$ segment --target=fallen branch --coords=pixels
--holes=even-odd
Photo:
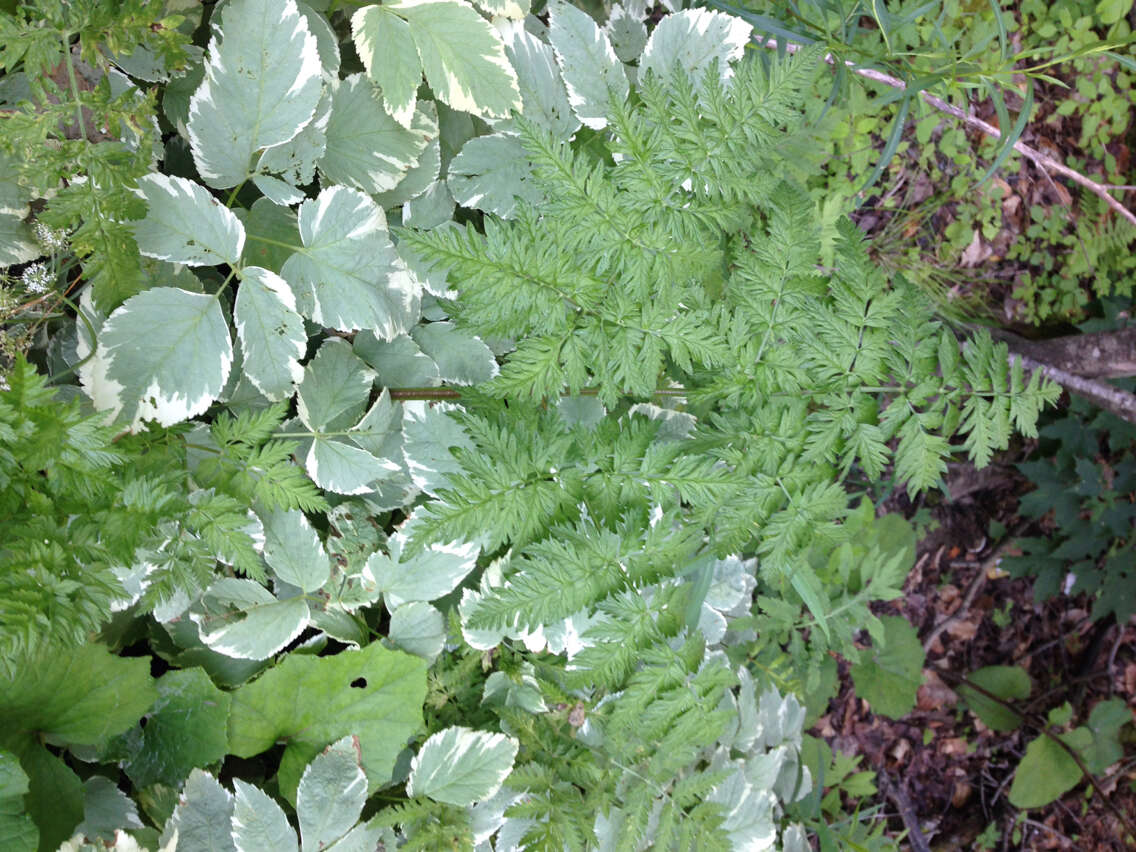
[[[1035,360],[1023,354],[1011,353],[1010,359],[1019,358],[1026,369],[1033,371],[1038,369],[1047,377],[1061,385],[1067,390],[1089,400],[1098,406],[1131,423],[1136,424],[1136,394],[1115,387],[1102,382],[1091,380]]]
[[[1028,340],[1003,329],[990,329],[991,335],[1006,342],[1012,351],[1061,370],[1089,379],[1116,378],[1136,376],[1136,326],[1118,330],[1087,333],[1040,340]]]
[[[1108,188],[1070,168],[1059,161],[1027,145],[1019,140],[1011,147],[1035,163],[1038,167],[1064,176],[1095,194],[1120,215],[1136,227],[1136,214],[1126,208],[1108,192]],[[1001,130],[924,90],[919,93],[920,97],[933,108],[953,116],[997,140],[1002,137]],[[857,66],[852,61],[845,61],[845,65],[855,74],[900,90],[906,90],[907,84],[901,79],[876,70]],[[801,45],[770,38],[758,44],[767,49],[784,49],[791,54],[800,50]],[[824,60],[830,64],[834,64],[839,60],[827,53]]]

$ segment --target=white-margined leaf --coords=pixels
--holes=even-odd
[[[354,44],[368,76],[382,90],[384,106],[398,123],[409,129],[417,101],[417,90],[422,78],[422,67],[409,24],[385,6],[372,5],[360,8],[352,15],[351,26]]]
[[[424,192],[404,204],[403,211],[403,224],[407,227],[426,230],[438,227],[452,220],[455,205],[455,201],[450,192],[446,181],[439,180],[432,183]]]
[[[236,263],[241,255],[245,240],[244,228],[233,212],[225,207],[204,188],[190,180],[154,173],[145,176],[138,181],[138,192],[145,198],[148,208],[146,217],[134,224],[134,233],[140,252],[144,255],[166,261],[194,266],[211,266]]]
[[[369,557],[363,576],[374,580],[382,592],[389,610],[394,610],[409,601],[434,601],[452,592],[474,568],[480,549],[476,543],[454,542],[446,544],[433,544],[404,562],[400,561],[407,537],[401,531],[391,536],[388,542],[388,553],[377,552]]]
[[[275,401],[286,399],[293,394],[295,384],[301,381],[305,373],[299,362],[305,355],[307,338],[302,319],[296,311],[295,299],[286,282],[275,273],[260,267],[250,266],[243,270],[234,306],[234,320],[244,359],[243,372],[266,398]]]
[[[415,601],[398,606],[391,614],[388,635],[389,639],[402,650],[432,662],[436,659],[443,649],[446,637],[444,622],[441,612],[427,602]]]
[[[285,510],[265,511],[261,513],[265,534],[264,558],[278,578],[308,593],[315,592],[326,583],[330,575],[330,561],[316,533],[301,510]]]
[[[327,327],[345,330],[370,329],[383,339],[390,339],[406,331],[417,321],[421,292],[391,244],[383,210],[363,193],[343,186],[332,186],[300,206],[298,220],[303,247],[284,264],[281,274],[293,289],[300,313]]]
[[[520,109],[521,103],[516,76],[505,55],[501,39],[491,25],[470,5],[462,0],[398,0],[383,6],[408,22],[426,79],[437,98],[453,109],[469,112],[484,118],[506,117],[512,109]]]
[[[365,410],[374,381],[375,375],[364,362],[352,352],[351,344],[340,338],[333,337],[325,340],[316,354],[303,370],[303,378],[298,389],[297,409],[300,418],[306,426],[316,432],[344,429],[358,420]]]
[[[403,403],[403,416],[402,431],[404,438],[404,456],[414,484],[423,491],[431,495],[449,486],[450,475],[460,473],[463,469],[451,452],[450,447],[473,449],[472,442],[458,423],[445,413],[453,407],[445,402],[429,406],[419,399]]]
[[[527,119],[541,125],[558,139],[568,140],[581,124],[572,110],[553,49],[528,31],[519,22],[508,27],[504,34],[506,53],[517,74],[523,105],[521,112]],[[515,132],[514,119],[508,118],[492,123],[496,132]]]
[[[698,80],[717,62],[722,81],[732,74],[728,64],[741,58],[752,33],[752,26],[739,18],[716,11],[698,8],[686,10],[664,17],[653,31],[645,47],[639,67],[641,77],[648,72],[665,77],[678,67],[693,79]]]
[[[18,264],[32,260],[42,255],[42,250],[34,240],[30,227],[23,221],[23,217],[0,211],[0,267]]]
[[[435,322],[416,326],[411,332],[411,336],[425,354],[436,363],[441,380],[461,385],[473,385],[488,381],[499,373],[497,361],[489,347],[477,336],[456,328],[451,322]]]
[[[455,200],[464,207],[477,208],[504,218],[513,218],[519,200],[538,205],[544,196],[532,181],[531,165],[522,145],[515,137],[503,134],[493,134],[470,139],[448,166],[447,185]]]
[[[297,0],[297,8],[307,24],[308,28],[315,38],[322,69],[325,79],[335,79],[340,71],[341,58],[338,37],[326,18],[323,14],[301,0]],[[326,1],[319,4],[326,8]]]
[[[610,40],[617,57],[623,62],[627,63],[639,59],[648,40],[647,28],[644,19],[646,8],[642,1],[625,5],[618,3],[614,4],[604,29]]]
[[[403,126],[385,109],[382,95],[363,74],[355,74],[338,83],[334,88],[332,113],[327,127],[325,152],[319,163],[319,169],[330,181],[347,185],[371,194],[392,190],[418,161],[429,141],[437,136],[437,125],[431,114],[420,106],[414,110],[408,126]]]
[[[437,365],[432,358],[425,354],[411,337],[403,334],[391,341],[382,341],[368,331],[362,331],[356,335],[353,345],[354,351],[375,369],[377,383],[386,388],[435,387],[442,382]]]
[[[284,812],[274,800],[258,788],[239,779],[233,779],[235,798],[232,822],[232,836],[237,852],[297,852],[298,848],[295,833],[291,827]]]
[[[285,143],[265,150],[260,157],[254,182],[261,191],[278,203],[291,205],[303,200],[303,193],[295,187],[307,185],[314,180],[316,163],[324,156],[326,148],[326,131],[330,120],[332,108],[332,92],[328,87],[322,95],[313,118],[297,135]],[[275,175],[278,181],[288,187],[290,194],[277,190],[278,197],[265,190],[266,179]],[[297,201],[289,200],[298,195]]]
[[[622,101],[628,95],[629,87],[624,68],[617,57],[607,36],[587,13],[560,0],[552,0],[549,5],[549,40],[555,51],[572,109],[583,124],[594,129],[603,129],[607,124],[606,116],[613,98]]]
[[[210,586],[190,611],[190,618],[198,627],[202,642],[216,652],[239,659],[264,660],[281,650],[302,633],[310,621],[310,613],[306,601],[299,597],[279,600],[260,584],[251,580],[235,578],[220,578]]]
[[[410,796],[425,796],[440,802],[465,807],[495,794],[511,771],[519,746],[518,741],[508,736],[454,726],[437,733],[428,738],[412,761],[408,790]]]
[[[190,773],[185,783],[172,816],[166,824],[161,840],[163,844],[170,842],[176,830],[177,836],[177,848],[190,852],[209,849],[213,852],[235,852],[236,848],[232,836],[231,820],[234,806],[233,797],[214,777],[196,767]]]
[[[268,199],[274,203],[283,206],[287,206],[300,203],[306,198],[303,192],[290,183],[272,175],[264,174],[258,174],[253,176],[252,180],[257,189]]]
[[[203,413],[224,388],[234,357],[227,324],[215,297],[171,287],[156,287],[133,296],[111,314],[100,331],[93,372],[102,380],[87,388],[97,409],[111,412],[117,420],[137,425],[146,420],[156,420],[165,427]]]
[[[441,147],[439,139],[433,139],[421,155],[418,164],[411,168],[392,190],[374,195],[376,202],[382,207],[388,209],[395,207],[421,195],[439,178],[441,170]]]
[[[519,21],[523,19],[529,14],[531,6],[529,0],[474,0],[476,6],[486,12],[492,17],[502,17]]]
[[[191,147],[198,170],[205,182],[216,188],[234,187],[248,176],[255,152],[284,143],[296,136],[313,117],[320,96],[322,84],[321,64],[316,42],[294,0],[233,0],[221,10],[221,34],[210,41],[204,80],[191,99],[188,126]]]
[[[317,852],[328,848],[351,829],[359,819],[367,797],[368,783],[361,766],[361,753],[358,738],[352,735],[338,740],[313,759],[304,770],[298,785],[296,808],[304,852]]]

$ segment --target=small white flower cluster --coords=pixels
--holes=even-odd
[[[45,293],[53,284],[53,278],[45,263],[36,263],[27,267],[22,274],[22,284],[29,293],[38,294]]]
[[[34,236],[41,247],[50,252],[55,252],[68,248],[67,231],[52,229],[43,222],[37,221],[32,226]]]

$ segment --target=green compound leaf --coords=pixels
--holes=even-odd
[[[218,689],[201,668],[167,672],[156,682],[158,697],[147,715],[147,724],[139,730],[137,746],[123,767],[137,789],[159,782],[170,786],[180,784],[190,771],[222,760],[227,752],[227,725],[231,700],[229,694]]]
[[[265,531],[264,558],[278,578],[300,588],[307,593],[315,592],[323,586],[330,576],[330,562],[316,533],[301,510],[294,509],[286,511],[262,512],[261,516]]]
[[[1008,701],[1027,698],[1031,690],[1031,681],[1027,672],[1023,668],[1012,666],[989,666],[978,670],[967,677],[976,684],[996,696]],[[1021,718],[1017,713],[963,683],[957,690],[958,694],[987,727],[1000,732],[1009,732],[1021,725]]]
[[[1057,742],[1047,735],[1042,735],[1030,742],[1016,772],[1009,793],[1009,800],[1016,807],[1025,809],[1045,806],[1072,788],[1081,780],[1082,772],[1073,757]]]
[[[151,705],[157,696],[146,659],[114,657],[103,645],[83,645],[64,654],[44,652],[14,675],[0,677],[0,712],[5,720],[4,730],[0,734],[0,743],[12,743],[34,733],[71,744],[95,745],[133,725]]]
[[[20,766],[18,759],[10,752],[0,749],[0,848],[14,852],[33,852],[38,846],[39,832],[32,820],[24,811],[24,795],[29,791],[29,778]]]
[[[216,652],[239,659],[264,660],[281,650],[301,634],[311,620],[307,602],[301,597],[280,600],[256,581],[234,578],[220,578],[213,583],[190,612],[190,618],[199,627],[201,642]]]
[[[650,72],[665,80],[676,69],[682,69],[693,81],[698,81],[716,65],[721,80],[726,80],[732,74],[728,64],[741,58],[753,30],[752,26],[738,18],[719,12],[702,9],[689,9],[668,16],[661,20],[650,36],[639,64],[640,76]]]
[[[480,209],[506,219],[514,217],[518,202],[523,200],[536,206],[544,196],[532,181],[532,169],[521,143],[514,137],[501,134],[474,137],[467,142],[448,167],[447,185],[455,200],[464,207]]]
[[[436,97],[451,108],[487,118],[504,117],[522,105],[516,75],[506,58],[502,41],[496,30],[470,5],[462,0],[400,0],[383,6],[407,22],[427,81]]]
[[[1081,751],[1089,772],[1101,773],[1123,757],[1124,750],[1120,740],[1120,731],[1123,726],[1133,721],[1132,715],[1123,699],[1113,698],[1097,704],[1090,713],[1087,728],[1092,737],[1092,743]]]
[[[159,174],[149,174],[137,181],[139,194],[146,199],[148,211],[145,217],[134,225],[134,234],[141,254],[158,259],[193,266],[211,266],[236,263],[241,256],[245,239],[244,228],[233,212],[227,209],[203,187],[187,179]]]
[[[422,729],[422,705],[426,695],[426,662],[418,658],[374,643],[359,651],[347,651],[331,657],[290,655],[256,681],[235,691],[229,729],[230,753],[247,758],[269,749],[282,740],[286,745],[279,772],[280,790],[293,801],[303,768],[322,748],[352,732],[358,736],[370,793],[391,779],[396,758],[410,736]]]
[[[212,775],[195,768],[188,776],[173,815],[167,824],[162,837],[163,842],[169,842],[175,829],[178,834],[178,848],[189,850],[210,850],[214,852],[235,852],[231,823],[234,807],[233,797]]]
[[[383,98],[371,82],[361,74],[355,74],[338,83],[334,91],[332,111],[326,132],[326,149],[319,163],[319,169],[331,182],[344,184],[371,194],[392,190],[418,161],[429,142],[437,135],[437,125],[430,112],[423,105],[413,111],[411,120],[405,127],[389,114]]]
[[[302,319],[297,312],[294,295],[284,280],[274,272],[258,267],[245,267],[234,305],[234,320],[243,356],[243,373],[268,400],[279,401],[291,397],[304,372],[299,362],[306,354],[307,338]]]
[[[924,658],[924,653],[915,630],[903,617],[884,616],[880,619],[884,628],[884,640],[882,649],[872,649],[870,660],[851,666],[851,673],[858,696],[868,701],[874,711],[896,719],[909,712],[915,705],[916,693],[922,681],[921,675]]]
[[[626,74],[607,36],[588,14],[559,0],[549,3],[549,41],[555,50],[572,109],[583,124],[593,129],[603,129],[607,124],[607,115],[613,100],[620,101],[625,99],[629,90]]]
[[[258,788],[239,779],[234,779],[234,806],[232,820],[232,836],[237,852],[297,852],[298,847],[296,836],[283,810],[274,800]]]
[[[367,779],[361,767],[361,753],[358,737],[346,736],[328,747],[307,766],[298,785],[297,802],[297,813],[304,850],[321,850],[329,847],[352,828],[359,819],[367,797]]]
[[[389,340],[408,330],[417,321],[420,302],[420,289],[395,251],[389,237],[384,212],[364,193],[342,186],[332,186],[300,206],[298,224],[304,249],[296,253],[284,264],[281,273],[293,290],[300,313],[327,327],[345,330],[369,329],[382,339]]]
[[[512,769],[519,746],[518,741],[502,734],[495,734],[454,726],[432,735],[424,744],[413,760],[407,789],[410,796],[426,796],[437,801],[461,807],[466,807],[489,798],[497,792]]]
[[[417,100],[417,90],[422,78],[422,68],[409,24],[384,6],[374,5],[358,9],[350,19],[354,44],[368,76],[381,89],[385,107],[399,124],[409,128]]]
[[[203,82],[191,99],[187,128],[194,159],[202,178],[212,187],[222,189],[236,186],[250,174],[251,162],[256,151],[285,143],[297,135],[314,116],[322,89],[321,64],[316,42],[294,0],[234,0],[221,11],[221,36],[214,35],[210,43]]]
[[[215,297],[171,287],[159,287],[134,295],[111,314],[101,329],[93,372],[96,378],[88,387],[96,409],[109,411],[117,420],[137,425],[146,420],[156,420],[165,427],[203,413],[224,389],[234,357],[227,324]]]

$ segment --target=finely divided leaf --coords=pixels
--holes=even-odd
[[[165,427],[203,413],[223,390],[233,361],[233,351],[226,322],[216,297],[171,287],[158,287],[133,296],[111,314],[101,329],[94,371],[102,380],[89,387],[96,409],[110,411],[117,420],[136,426],[146,420],[156,420]]]
[[[743,20],[720,12],[703,9],[689,9],[664,17],[652,33],[645,48],[639,67],[641,76],[650,72],[664,78],[679,67],[696,82],[716,64],[722,81],[732,76],[729,63],[741,59],[753,28]]]
[[[608,125],[606,116],[613,98],[619,101],[626,99],[629,88],[626,74],[606,35],[588,14],[559,0],[553,0],[549,6],[549,40],[555,50],[572,108],[579,119],[590,128],[601,129]]]
[[[352,35],[356,49],[369,77],[382,91],[384,106],[398,123],[409,128],[415,109],[418,87],[422,77],[422,69],[409,24],[384,6],[372,5],[358,9],[351,18]]]
[[[390,241],[383,211],[363,193],[343,186],[332,186],[300,206],[298,223],[304,248],[296,253],[285,263],[281,273],[294,292],[300,313],[327,327],[345,330],[371,329],[380,337],[388,340],[409,329],[418,318],[420,291]]]
[[[294,385],[303,379],[304,372],[299,362],[305,355],[307,338],[302,319],[296,311],[295,299],[286,282],[275,273],[261,267],[245,267],[234,305],[234,320],[244,360],[243,371],[256,388],[271,401],[288,399],[294,393]]]
[[[486,118],[505,117],[512,110],[522,108],[516,76],[505,55],[501,38],[493,27],[470,5],[462,0],[400,0],[383,6],[407,21],[427,80],[436,97],[448,106]]]
[[[407,793],[412,796],[426,796],[440,802],[465,807],[489,798],[497,792],[512,769],[519,746],[519,742],[511,737],[455,726],[435,734],[426,741],[412,763]]]
[[[138,194],[146,199],[148,210],[146,217],[134,225],[134,234],[141,254],[158,259],[193,266],[211,266],[236,263],[241,256],[245,239],[244,229],[237,217],[201,186],[183,178],[150,173],[138,181]]]
[[[191,100],[188,127],[191,148],[199,172],[208,185],[221,189],[236,186],[249,175],[253,156],[259,150],[284,143],[296,136],[313,117],[322,90],[321,65],[317,44],[294,0],[234,0],[221,11],[221,36],[212,38],[205,67],[205,78]]]

